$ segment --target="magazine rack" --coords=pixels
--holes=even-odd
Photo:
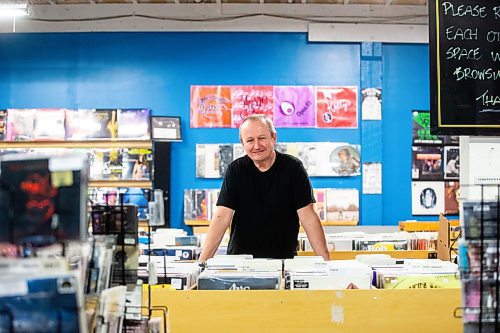
[[[499,305],[500,293],[500,282],[499,278],[500,266],[500,185],[469,185],[467,190],[471,192],[475,190],[480,196],[478,201],[476,196],[472,196],[475,200],[470,199],[462,201],[463,235],[459,248],[459,265],[461,272],[463,295],[462,307],[456,309],[455,313],[456,317],[463,318],[465,333],[491,333],[500,331]],[[492,190],[497,193],[492,195]]]
[[[133,236],[136,241],[138,233],[137,226],[133,226],[135,231],[131,232],[125,228],[126,222],[125,206],[124,202],[123,193],[119,193],[119,206],[106,205],[107,209],[103,214],[108,214],[108,218],[103,220],[106,228],[104,232],[99,232],[99,234],[116,235],[117,237],[117,246],[121,247],[122,256],[126,254],[125,247],[127,245],[126,236]],[[137,282],[137,269],[127,269],[125,265],[125,258],[122,257],[119,261],[119,265],[118,270],[113,270],[118,272],[119,278],[111,280],[121,285],[125,285]],[[146,310],[146,317],[148,321],[154,313],[160,312],[163,319],[164,328],[163,332],[167,332],[166,327],[168,311],[166,306],[133,306],[125,305],[125,317],[127,314],[127,309],[139,309]],[[121,325],[123,332],[126,332],[128,327],[140,325],[140,321],[123,318],[119,318],[122,324],[117,327],[118,333]],[[120,231],[113,231],[117,228],[110,228],[110,222],[109,218],[113,219],[113,214],[118,206],[120,214]],[[101,325],[109,328],[109,323],[105,322],[105,318],[100,315],[98,319]],[[151,299],[151,289],[149,285],[147,287],[147,299]],[[151,256],[151,243],[148,241],[148,257]],[[152,227],[148,222],[148,234],[151,235]],[[103,213],[100,210],[96,213]],[[94,209],[92,213],[96,212]]]

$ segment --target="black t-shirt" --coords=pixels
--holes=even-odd
[[[230,163],[226,172],[217,203],[218,206],[222,206],[235,210],[231,226],[231,234],[227,254],[251,254],[257,258],[291,258],[295,255],[299,225],[297,210],[315,202],[311,185],[307,173],[300,160],[289,155],[276,152],[276,159],[270,169],[264,172],[259,171],[250,158],[246,155]]]

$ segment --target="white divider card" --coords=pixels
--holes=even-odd
[[[382,194],[382,163],[363,163],[363,172],[362,170],[363,178],[363,185],[362,194]]]

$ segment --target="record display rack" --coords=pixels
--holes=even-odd
[[[439,231],[439,221],[399,221],[399,231],[414,232],[438,231]],[[459,227],[459,220],[449,220],[450,226],[453,227]]]
[[[384,254],[389,255],[394,258],[401,259],[433,259],[437,258],[437,252],[434,250],[390,250],[386,251],[329,251],[330,259],[335,260],[347,260],[354,259],[358,255]],[[298,251],[297,254],[299,256],[315,256],[315,253],[312,251]]]
[[[391,332],[427,333],[462,332],[462,321],[454,316],[454,310],[460,303],[460,289],[375,289],[373,290],[198,290],[156,290],[150,299],[152,306],[166,306],[169,310],[169,323],[171,332],[283,332],[296,333],[313,332],[317,333],[354,332],[384,333]],[[142,303],[148,305],[146,297]]]

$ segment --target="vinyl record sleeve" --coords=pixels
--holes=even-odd
[[[412,215],[438,215],[444,213],[445,208],[444,203],[445,199],[444,192],[444,182],[438,182],[414,181],[412,184]]]

